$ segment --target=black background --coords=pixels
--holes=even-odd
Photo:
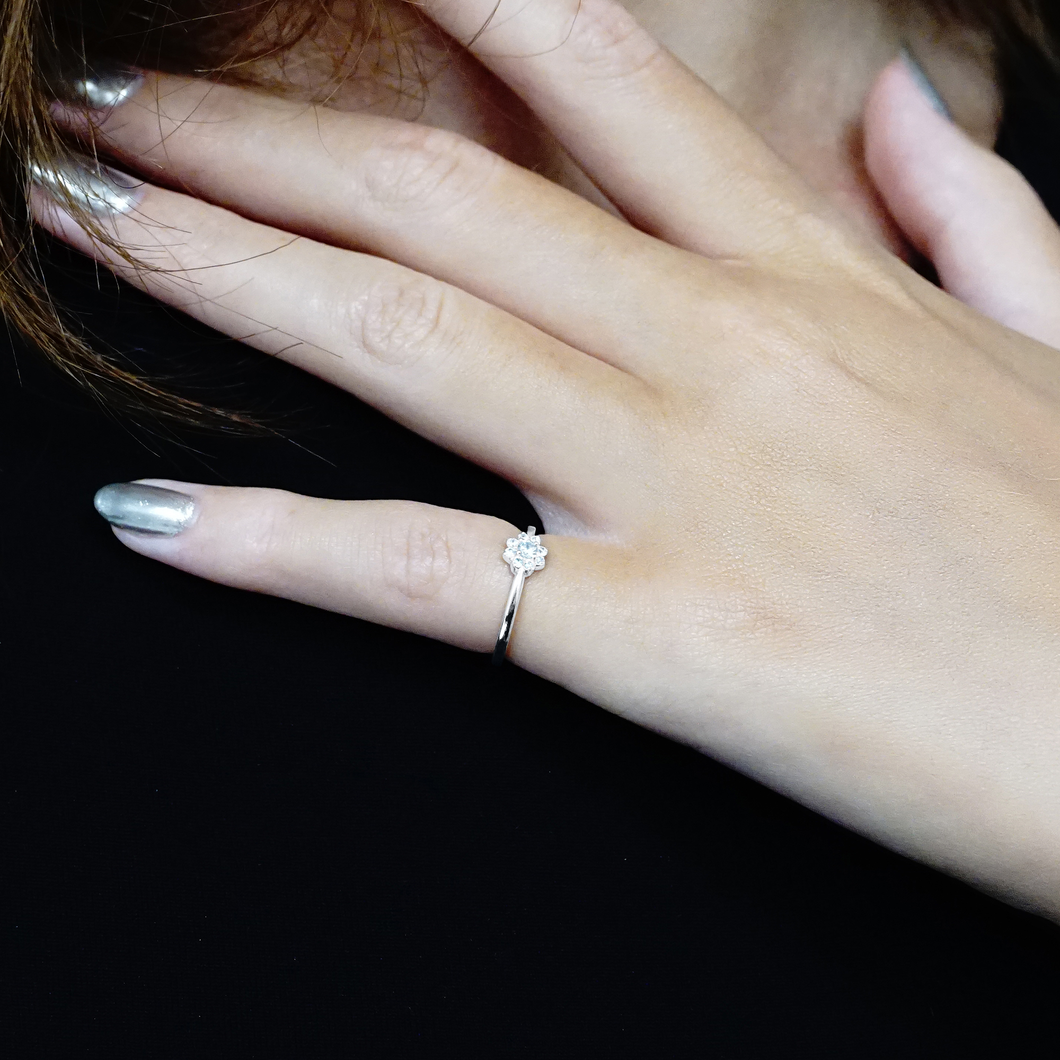
[[[153,372],[174,375],[217,400],[252,406],[284,423],[287,439],[167,438],[106,414],[15,345],[0,360],[0,642],[3,772],[1,1049],[13,1057],[534,1057],[783,1058],[1055,1057],[1060,1054],[1060,929],[878,848],[705,758],[628,724],[511,667],[497,675],[485,658],[304,607],[216,587],[136,556],[119,546],[90,506],[99,485],[148,475],[287,488],[326,497],[405,497],[496,514],[523,525],[536,519],[515,491],[312,379],[202,332],[128,291],[97,290],[93,268],[56,249],[50,275],[92,328]],[[1056,202],[1060,170],[1053,119],[1024,100],[1010,109],[1003,146]]]

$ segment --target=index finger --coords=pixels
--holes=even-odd
[[[832,211],[715,92],[649,35],[615,0],[421,0],[421,5],[439,25],[469,49],[533,108],[602,190],[635,224],[675,245],[716,257],[744,257],[781,248],[806,228],[800,222],[807,214]]]

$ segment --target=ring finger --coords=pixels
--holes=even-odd
[[[543,495],[590,524],[606,522],[629,474],[637,429],[649,407],[649,388],[619,369],[574,350],[520,320],[464,292],[390,262],[296,237],[178,193],[145,185],[132,192],[113,185],[84,194],[89,172],[81,168],[47,178],[61,199],[64,187],[98,210],[107,196],[119,207],[102,222],[137,261],[135,266],[93,238],[53,200],[35,194],[34,209],[42,224],[79,249],[97,258],[135,285],[219,331],[300,366],[352,392],[423,435],[505,476],[526,491]]]

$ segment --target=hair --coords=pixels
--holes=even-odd
[[[53,302],[44,283],[25,198],[29,168],[65,157],[73,148],[50,118],[51,87],[63,77],[80,77],[94,67],[121,64],[245,83],[261,81],[270,61],[277,64],[295,43],[327,32],[334,7],[343,1],[344,55],[370,56],[385,48],[398,55],[414,6],[391,0],[3,0],[0,55],[0,313],[10,328],[68,377],[112,406],[147,412],[169,419],[228,429],[252,427],[254,422],[238,413],[213,407],[178,395],[137,373],[115,352],[94,343],[76,319]],[[1046,0],[896,0],[917,3],[941,20],[986,32],[993,40],[1000,67],[1011,66],[1011,57],[1032,50],[1052,63],[1060,17]]]

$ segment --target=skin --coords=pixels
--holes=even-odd
[[[694,745],[865,834],[1020,904],[1060,917],[1060,704],[1055,677],[1060,648],[1060,329],[1060,235],[1020,177],[931,107],[905,66],[887,62],[864,100],[864,172],[906,238],[934,261],[950,294],[928,283],[867,232],[876,213],[853,208],[848,183],[804,179],[711,90],[608,0],[539,0],[505,3],[474,48],[485,64],[529,108],[614,206],[607,210],[460,137],[376,115],[312,109],[297,101],[167,77],[151,78],[132,102],[97,121],[114,157],[153,180],[136,212],[105,220],[118,240],[164,271],[134,270],[39,194],[34,206],[43,225],[168,303],[354,392],[424,435],[507,476],[536,501],[548,533],[549,565],[529,582],[511,646],[513,661],[635,721]],[[498,554],[517,529],[490,517],[407,503],[318,501],[275,491],[167,483],[196,499],[196,520],[174,538],[117,532],[129,548],[203,577],[366,618],[482,651],[491,649],[511,576]],[[430,0],[424,8],[456,40],[472,39],[494,0]]]
[[[987,35],[956,25],[941,27],[915,4],[881,4],[879,0],[625,0],[623,5],[663,45],[707,83],[786,161],[869,234],[906,256],[910,246],[890,216],[865,165],[862,130],[864,102],[873,84],[903,44],[909,48],[943,97],[956,122],[981,144],[993,145],[1000,119],[1001,104]],[[266,83],[282,85],[289,99],[326,100],[332,108],[394,116],[458,132],[606,207],[606,201],[549,131],[501,79],[491,76],[468,52],[452,48],[451,41],[395,5],[391,11],[430,86],[423,93],[399,75],[397,60],[376,55],[343,65],[337,78],[333,56],[344,48],[346,28],[340,19],[280,61],[262,64],[256,73]]]

